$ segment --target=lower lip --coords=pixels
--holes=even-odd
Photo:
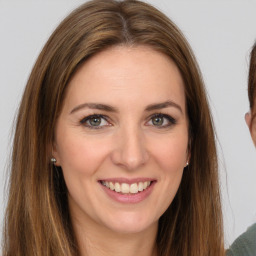
[[[154,180],[149,187],[142,191],[135,194],[130,193],[128,194],[124,194],[113,191],[100,183],[100,184],[108,196],[112,199],[118,202],[123,203],[132,204],[139,203],[145,200],[151,193],[156,182]]]

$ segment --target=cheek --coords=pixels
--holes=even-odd
[[[68,172],[72,172],[73,174],[84,175],[90,175],[94,173],[97,169],[99,165],[103,162],[107,154],[108,149],[102,145],[102,141],[92,141],[87,138],[80,136],[64,136],[62,141],[57,145],[57,149],[61,167],[62,167],[64,173]]]
[[[180,172],[180,170],[183,170],[188,159],[188,151],[187,153],[188,140],[187,136],[182,135],[184,136],[170,136],[169,138],[165,138],[159,145],[159,146],[154,148],[154,155],[156,160],[161,167],[167,174],[171,174],[176,172],[176,171]]]
[[[183,173],[184,168],[186,164],[188,155],[187,150],[188,140],[184,132],[183,136],[171,136],[162,141],[160,146],[154,150],[154,158],[157,162],[159,168],[159,182],[160,186],[159,191],[159,195],[155,203],[158,207],[161,214],[163,214],[172,202],[175,196],[180,185]]]
[[[256,124],[252,126],[251,131],[252,140],[253,140],[255,147],[256,145]]]
[[[254,112],[253,116],[254,116],[251,122],[251,133],[252,139],[254,143],[255,147],[256,145],[256,116],[254,115],[256,115],[254,111],[253,114]]]

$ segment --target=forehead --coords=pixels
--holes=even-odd
[[[134,47],[122,46],[114,46],[95,55],[81,65],[69,83],[67,90],[67,100],[84,101],[98,101],[110,104],[130,102],[132,104],[150,104],[155,101],[177,100],[180,104],[185,106],[185,98],[183,80],[177,67],[173,61],[167,56],[147,46],[138,46]]]

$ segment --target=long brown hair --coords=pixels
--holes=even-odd
[[[157,237],[158,256],[210,256],[223,255],[223,233],[215,139],[211,116],[201,75],[194,56],[185,38],[173,22],[169,20],[166,16],[150,5],[139,1],[94,0],[86,3],[71,13],[58,27],[49,39],[38,58],[29,79],[20,105],[13,146],[12,163],[9,185],[9,199],[6,212],[3,253],[4,256],[70,256],[79,255],[78,245],[71,224],[67,199],[67,191],[61,169],[55,169],[50,161],[55,124],[62,107],[66,88],[70,79],[80,64],[87,60],[91,56],[113,45],[147,45],[169,56],[176,64],[183,78],[185,89],[186,105],[189,121],[190,142],[189,147],[191,153],[190,164],[186,168],[177,194],[170,206],[160,219]]]
[[[254,109],[256,98],[256,42],[255,42],[252,48],[250,56],[249,72],[248,81],[248,95],[249,99],[250,107],[251,110],[255,110]]]

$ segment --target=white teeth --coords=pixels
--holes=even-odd
[[[138,185],[135,183],[134,183],[130,185],[130,191],[129,192],[133,194],[138,193]]]
[[[121,187],[119,183],[116,182],[115,185],[115,190],[116,192],[120,192],[121,191]]]
[[[111,182],[109,182],[110,189],[113,190],[115,189],[115,187],[113,183]]]
[[[143,189],[143,182],[139,182],[138,191],[143,191],[144,187]]]
[[[121,192],[125,194],[129,193],[130,191],[129,184],[125,183],[122,183],[121,186]]]
[[[141,192],[147,188],[151,185],[151,182],[149,181],[134,183],[133,183],[130,185],[126,183],[121,183],[121,184],[117,182],[113,183],[115,182],[102,181],[101,183],[108,188],[116,192],[126,194],[132,193],[130,194],[135,194],[139,192]]]

